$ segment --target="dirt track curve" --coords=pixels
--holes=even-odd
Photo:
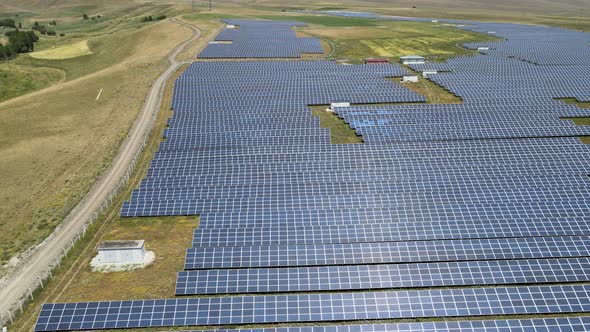
[[[141,149],[145,133],[149,130],[150,121],[154,113],[159,110],[165,84],[177,69],[187,62],[177,62],[176,57],[192,42],[199,38],[201,33],[198,28],[189,24],[173,19],[177,23],[193,29],[193,36],[174,48],[169,55],[170,66],[152,85],[146,97],[139,115],[121,146],[110,167],[98,182],[97,181],[80,203],[74,208],[54,233],[20,266],[8,275],[0,290],[0,318],[6,320],[5,314],[16,304],[20,298],[28,293],[30,288],[38,282],[38,278],[46,273],[49,267],[62,254],[64,249],[75,239],[78,233],[82,231],[86,222],[98,209],[101,204],[116,188],[121,177],[125,174],[137,152]],[[0,319],[0,328],[3,323]]]

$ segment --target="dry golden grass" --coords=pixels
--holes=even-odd
[[[30,53],[29,56],[37,59],[56,60],[60,60],[69,59],[82,56],[91,54],[93,53],[90,49],[88,45],[88,40],[84,40],[72,44],[59,47],[52,49],[36,52]]]
[[[145,151],[139,161],[125,193],[118,196],[114,205],[93,226],[86,237],[74,248],[51,280],[47,281],[45,289],[34,296],[36,300],[25,305],[25,311],[11,327],[11,331],[31,331],[42,304],[48,302],[128,299],[137,298],[166,298],[174,295],[176,273],[182,269],[186,250],[191,244],[193,230],[198,227],[198,217],[136,218],[119,218],[119,212],[122,204],[130,195],[133,188],[137,187],[147,172],[153,155],[158,148],[162,132],[172,112],[169,106],[172,98],[173,84],[166,84],[161,109],[151,134]],[[107,273],[91,272],[90,261],[96,254],[96,249],[101,241],[115,239],[145,239],[147,249],[156,252],[156,261],[145,269],[126,272]],[[182,66],[169,83],[179,76],[188,66]]]
[[[190,36],[190,29],[169,21],[148,27],[136,38],[134,44],[125,45],[132,48],[131,56],[108,68],[95,73],[24,96],[12,99],[0,105],[0,165],[0,188],[0,262],[4,263],[13,255],[40,242],[57,226],[88,190],[108,165],[135,118],[151,83],[164,68],[166,55],[173,47]],[[97,102],[96,97],[100,89],[105,89]]]

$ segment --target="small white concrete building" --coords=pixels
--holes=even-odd
[[[437,74],[437,70],[423,70],[422,75],[426,78],[430,75],[432,75]]]
[[[405,65],[412,64],[424,64],[425,62],[425,58],[421,56],[413,55],[409,55],[411,56],[404,56],[400,57],[400,60],[402,64],[407,64]]]
[[[419,80],[418,76],[403,76],[402,81],[402,83],[417,83]]]
[[[331,102],[330,106],[333,110],[334,107],[350,107],[350,102],[341,101],[337,101],[335,102]]]
[[[143,264],[146,252],[145,253],[144,240],[125,240],[121,241],[105,241],[100,244],[98,248],[98,262],[102,264]]]

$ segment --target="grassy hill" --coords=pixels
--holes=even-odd
[[[124,2],[126,6],[112,5],[112,1],[84,1],[86,6],[78,6],[83,1],[68,1],[66,5],[60,5],[39,14],[33,11],[3,12],[4,16],[16,18],[29,28],[34,20],[44,24],[52,20],[57,20],[56,30],[67,34],[63,37],[42,36],[35,46],[36,54],[22,54],[8,63],[1,61],[0,67],[0,130],[4,135],[0,139],[0,173],[4,174],[0,182],[0,276],[3,264],[13,256],[38,243],[54,229],[85,194],[110,162],[136,116],[150,85],[164,67],[166,54],[176,45],[190,36],[190,30],[168,20],[157,22],[140,22],[142,16],[161,14],[174,15],[174,7],[167,4],[151,4]],[[36,1],[18,1],[19,6],[36,9]],[[101,19],[82,20],[83,13],[93,16],[101,15]],[[99,101],[95,99],[100,89],[105,89]],[[83,44],[88,48],[75,52]]]

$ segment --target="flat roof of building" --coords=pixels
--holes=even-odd
[[[100,244],[98,249],[101,250],[105,250],[126,249],[139,249],[143,247],[144,245],[144,240],[114,240],[112,241],[104,241]]]
[[[407,56],[403,56],[399,58],[403,60],[416,59],[424,59],[424,57],[423,56],[413,55],[409,55]]]

